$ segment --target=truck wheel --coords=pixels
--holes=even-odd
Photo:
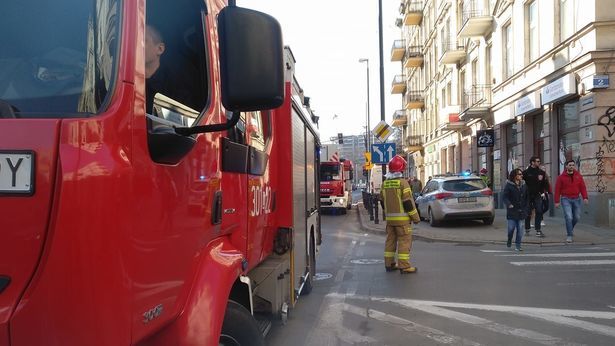
[[[351,210],[352,206],[353,205],[349,203],[347,206],[347,209],[350,210]]]
[[[228,346],[236,346],[249,345],[264,346],[265,344],[263,336],[257,325],[256,321],[247,309],[241,305],[233,301],[229,301],[225,314],[221,333],[219,341],[219,345]]]
[[[305,283],[301,292],[301,295],[306,295],[310,294],[313,288],[313,282],[316,271],[315,268],[315,242],[313,236],[310,236],[310,249],[308,261],[310,269],[308,279]]]

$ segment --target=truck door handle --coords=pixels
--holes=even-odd
[[[216,191],[214,197],[212,205],[212,217],[211,221],[213,225],[216,225],[221,223],[222,219],[222,191]]]

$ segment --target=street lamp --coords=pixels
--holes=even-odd
[[[367,113],[366,126],[367,124],[366,131],[366,152],[370,152],[370,137],[371,137],[370,133],[371,129],[370,124],[370,100],[369,89],[370,91],[369,82],[369,59],[365,58],[362,58],[358,60],[361,63],[366,63],[366,69],[367,91]],[[366,178],[366,186],[369,192],[369,171]]]

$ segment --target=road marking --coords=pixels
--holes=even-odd
[[[577,265],[611,265],[615,264],[615,260],[573,260],[569,261],[538,261],[516,262],[509,262],[512,264],[518,266],[531,266],[552,265],[564,265],[568,266]]]
[[[559,257],[565,258],[578,257],[611,257],[615,256],[615,252],[604,252],[600,253],[554,253],[532,254],[516,254],[496,255],[499,257],[542,257],[546,258]]]
[[[321,318],[316,327],[307,335],[306,344],[311,345],[336,346],[340,344],[340,341],[350,344],[374,344],[378,341],[370,337],[361,335],[357,332],[348,328],[344,327],[342,323],[346,297],[352,296],[356,293],[358,282],[350,284],[346,294],[338,293],[329,293],[323,300],[318,314]],[[336,284],[329,292],[334,292],[340,290],[342,286],[341,283],[347,270],[343,266],[337,273],[335,280]],[[346,265],[352,257],[358,241],[353,240],[347,249],[342,260],[342,266]]]
[[[448,334],[440,330],[429,327],[386,313],[376,310],[368,308],[367,309],[347,304],[347,305],[344,311],[360,316],[377,320],[391,325],[398,326],[407,331],[417,334],[435,341],[441,344],[481,346],[481,344],[463,338]]]
[[[599,324],[578,319],[583,318],[615,320],[615,312],[603,311],[559,309],[527,307],[446,302],[381,297],[352,296],[352,299],[390,303],[425,312],[469,324],[503,334],[527,339],[540,344],[549,345],[573,345],[558,338],[529,330],[510,327],[476,316],[448,309],[446,308],[467,309],[510,313],[542,320],[552,323],[585,330],[615,338],[615,327]]]
[[[510,253],[510,250],[480,250],[481,252],[488,253]]]

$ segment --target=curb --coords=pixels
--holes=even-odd
[[[456,239],[437,237],[422,235],[413,232],[413,238],[417,240],[422,240],[428,242],[454,243],[477,244],[505,244],[506,240],[472,240]],[[360,208],[364,208],[362,201],[356,204],[356,208],[357,215],[361,229],[368,232],[378,234],[386,234],[386,232],[365,224],[361,215],[362,214]],[[532,245],[538,245],[542,247],[555,246],[568,245],[564,240],[560,241],[551,241],[537,240],[525,241],[524,239],[523,244]],[[614,242],[603,242],[599,243],[588,241],[579,241],[569,245],[590,245],[592,246],[599,245],[615,244]]]

